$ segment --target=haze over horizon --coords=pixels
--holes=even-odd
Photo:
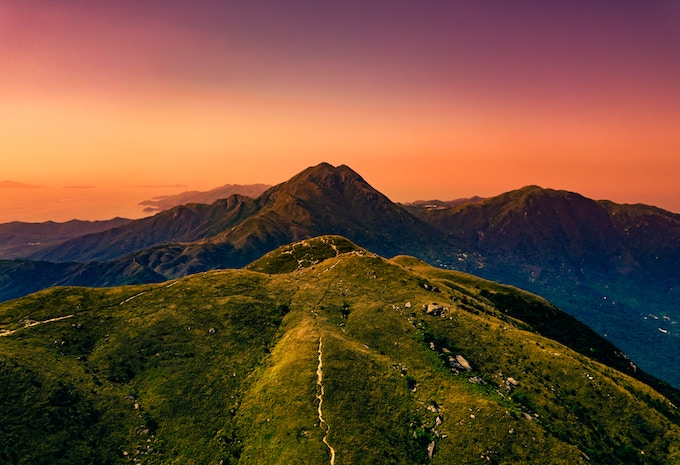
[[[180,1],[58,2],[35,0],[28,2],[8,1],[0,4],[0,133],[3,143],[0,179],[51,188],[89,186],[112,193],[112,203],[132,202],[130,186],[188,186],[149,190],[134,203],[158,195],[209,189],[225,184],[280,183],[307,167],[321,163],[346,164],[394,201],[490,196],[531,184],[577,192],[588,197],[624,203],[645,203],[680,213],[680,132],[680,59],[678,55],[680,8],[676,2],[587,2],[580,0],[559,5],[542,2],[392,2],[331,4],[307,1],[245,3],[206,0],[189,4]],[[0,189],[0,206],[16,202],[16,187]],[[73,218],[87,219],[100,200],[92,200],[90,208],[74,209]],[[46,209],[45,199],[37,199],[25,209]]]

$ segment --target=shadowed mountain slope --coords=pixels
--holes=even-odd
[[[57,262],[77,261],[77,262],[114,260],[131,253],[162,244],[179,241],[191,242],[211,236],[234,225],[253,214],[259,208],[253,199],[236,195],[220,200],[210,205],[200,204],[181,205],[148,218],[137,220],[127,225],[76,238],[26,257],[33,260],[41,260]]]
[[[66,285],[87,286],[111,286],[127,284],[155,283],[165,281],[165,277],[139,264],[133,257],[112,262],[102,263],[93,262],[85,264],[79,263],[56,263],[37,261],[13,260],[0,260],[0,296],[7,300],[23,296],[49,287]]]
[[[5,463],[169,463],[294,464],[345,463],[446,464],[500,463],[593,464],[680,463],[680,415],[670,400],[643,383],[570,347],[573,341],[582,340],[600,350],[609,344],[575,321],[564,344],[538,334],[548,318],[569,318],[535,295],[460,273],[435,269],[404,255],[388,261],[337,237],[322,237],[283,247],[242,270],[213,271],[162,284],[102,289],[55,288],[0,305],[0,386],[5,394],[0,400],[0,459]],[[677,398],[679,392],[669,387],[667,395]],[[498,300],[509,299],[514,303],[496,306]]]
[[[40,223],[15,222],[0,224],[0,259],[9,259],[26,257],[34,253],[38,250],[58,244],[72,238],[103,231],[130,223],[132,220],[120,218],[104,221],[84,221],[76,220],[60,223],[51,221]]]
[[[520,264],[536,264],[552,273],[559,273],[572,279],[599,277],[606,278],[631,277],[639,279],[666,277],[670,281],[677,280],[677,274],[672,273],[680,266],[680,215],[644,205],[618,205],[607,201],[596,202],[575,193],[530,186],[479,202],[466,203],[452,208],[434,210],[420,209],[421,217],[444,232],[457,243],[504,260]]]

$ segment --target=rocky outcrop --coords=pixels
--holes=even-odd
[[[423,313],[432,316],[439,316],[444,317],[448,314],[449,310],[448,308],[439,304],[435,302],[431,303],[423,306]]]

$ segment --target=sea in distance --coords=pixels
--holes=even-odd
[[[157,212],[147,210],[139,202],[163,195],[172,195],[191,190],[201,190],[200,187],[174,186],[94,187],[53,187],[7,188],[0,189],[0,224],[14,221],[35,222],[55,221],[62,222],[74,219],[83,220],[105,220],[117,217],[136,219],[152,215]]]

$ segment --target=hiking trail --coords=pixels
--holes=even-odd
[[[319,401],[318,408],[318,417],[320,422],[319,426],[325,425],[326,431],[322,441],[329,448],[330,454],[330,465],[334,465],[335,459],[335,449],[328,443],[328,437],[331,429],[329,424],[324,419],[322,413],[323,396],[324,396],[323,376],[322,347],[322,339],[320,336],[319,341],[318,356],[317,379],[317,385],[319,388],[319,392],[316,397]]]

